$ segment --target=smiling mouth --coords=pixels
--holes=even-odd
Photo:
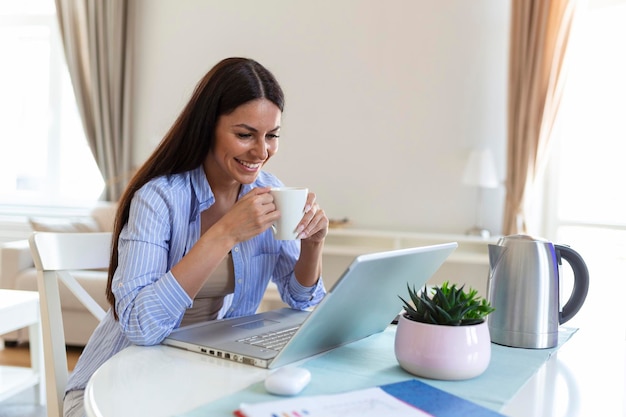
[[[234,159],[240,164],[249,169],[258,169],[261,165],[261,163],[252,163],[240,160],[236,158]]]

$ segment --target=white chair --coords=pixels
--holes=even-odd
[[[37,232],[30,236],[29,242],[35,266],[37,270],[37,282],[40,299],[41,320],[44,355],[47,409],[49,417],[63,417],[63,397],[68,378],[68,368],[58,282],[59,278],[100,322],[106,313],[81,286],[72,275],[72,270],[99,269],[108,268],[112,235],[109,231],[105,233],[61,233]]]

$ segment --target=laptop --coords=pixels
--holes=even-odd
[[[228,360],[271,369],[302,360],[383,331],[402,310],[402,303],[398,296],[403,296],[407,291],[407,284],[421,288],[458,246],[456,242],[442,244],[395,250],[361,255],[356,257],[320,303],[310,311],[303,311],[287,308],[269,311],[249,316],[209,321],[187,326],[175,330],[161,343]]]

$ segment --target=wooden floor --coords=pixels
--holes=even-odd
[[[21,344],[17,346],[11,346],[3,348],[0,347],[0,365],[19,366],[30,367],[30,357],[28,344]],[[82,348],[72,347],[68,347],[68,369],[71,370],[73,369],[79,356],[82,351]]]
[[[34,404],[34,390],[26,391],[0,403],[0,417],[46,417],[46,411],[44,407]],[[19,366],[30,367],[30,358],[29,349],[27,344],[23,344],[16,346],[8,346],[4,347],[0,342],[0,365],[11,366]],[[69,371],[73,369],[83,348],[70,347],[68,350],[68,365]]]

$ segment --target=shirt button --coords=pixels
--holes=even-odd
[[[237,247],[235,247],[234,250],[235,252],[239,252],[239,248]]]
[[[242,279],[238,279],[238,283],[241,284],[242,283]]]

